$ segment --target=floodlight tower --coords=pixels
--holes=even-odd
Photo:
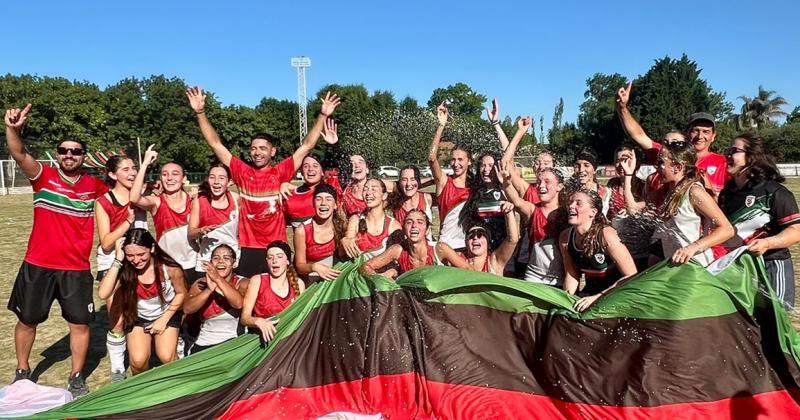
[[[300,142],[305,138],[307,132],[307,103],[305,70],[311,66],[310,58],[303,56],[291,57],[291,66],[297,69],[298,104],[299,114]]]

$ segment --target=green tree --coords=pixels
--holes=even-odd
[[[427,103],[428,109],[434,112],[437,106],[443,102],[447,102],[450,115],[460,117],[467,117],[479,119],[484,111],[484,105],[487,101],[487,97],[475,91],[466,84],[460,82],[453,85],[450,85],[445,88],[439,88],[435,89]]]
[[[596,73],[593,77],[587,80],[587,89],[584,94],[585,100],[580,107],[580,114],[578,118],[578,128],[584,134],[584,138],[572,144],[576,150],[584,146],[592,148],[597,154],[601,162],[608,163],[613,162],[614,152],[618,146],[622,144],[625,134],[616,114],[615,99],[618,88],[627,84],[627,78],[617,73],[610,75]]]
[[[740,128],[758,130],[766,126],[775,125],[774,119],[788,115],[780,108],[789,103],[781,96],[777,96],[777,92],[773,90],[768,90],[759,85],[756,97],[740,96],[737,98],[743,101],[740,113],[737,115]]]
[[[794,108],[794,109],[787,117],[786,122],[787,124],[791,124],[800,122],[800,106],[798,106]]]
[[[700,78],[702,71],[696,62],[691,60],[685,54],[679,59],[672,59],[668,56],[656,60],[653,66],[643,75],[634,80],[629,107],[645,130],[652,138],[658,138],[673,129],[684,129],[690,115],[697,112],[707,112],[715,116],[718,121],[722,121],[729,117],[733,109],[732,105],[725,101],[725,92],[715,92],[706,80]]]

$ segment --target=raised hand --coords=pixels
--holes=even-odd
[[[329,144],[336,144],[338,141],[338,136],[337,129],[338,131],[338,126],[335,121],[331,118],[327,118],[322,132],[322,136],[325,142]]]
[[[327,117],[330,117],[333,113],[338,105],[340,104],[341,100],[337,95],[327,91],[325,96],[322,100],[321,113]]]
[[[448,110],[444,101],[437,107],[437,119],[440,126],[442,126],[446,125],[448,118]]]
[[[18,108],[15,108],[6,110],[4,120],[6,126],[15,130],[18,131],[22,129],[26,123],[28,114],[30,111],[32,106],[29,102],[22,111]]]
[[[515,208],[514,204],[508,201],[500,201],[500,206],[502,213],[507,214],[513,211]]]
[[[623,171],[623,175],[631,175],[635,173],[635,168],[636,162],[635,157],[629,157],[629,158],[621,160],[620,163],[621,168],[622,167]]]
[[[118,238],[115,243],[115,259],[118,260],[122,261],[122,260],[124,256],[123,246],[125,239],[124,235],[123,237]]]
[[[511,163],[504,160],[500,160],[496,165],[496,170],[498,174],[498,180],[502,183],[509,182],[512,176],[511,169]]]
[[[286,182],[285,182],[280,185],[279,189],[280,195],[284,201],[290,200],[289,199],[289,197],[295,194],[297,188],[298,187],[293,184]]]
[[[200,113],[204,112],[205,103],[207,95],[204,93],[202,88],[198,86],[189,88],[186,92],[186,95],[189,101],[190,106],[196,113]]]
[[[492,109],[486,108],[487,117],[492,124],[499,123],[500,121],[500,116],[499,105],[496,97],[492,102]]]
[[[520,118],[517,123],[518,129],[527,131],[531,126],[532,124],[532,117],[531,116],[527,116]]]
[[[148,166],[154,163],[158,157],[158,152],[154,151],[153,149],[155,145],[151,144],[147,149],[143,158],[142,166]]]
[[[618,107],[623,108],[627,108],[629,100],[632,87],[632,82],[629,82],[627,87],[622,87],[617,91],[616,98],[616,103]]]

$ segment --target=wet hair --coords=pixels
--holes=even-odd
[[[589,162],[596,170],[598,167],[598,156],[593,150],[588,148],[583,148],[576,156],[574,162],[577,163],[577,161],[582,160]]]
[[[330,194],[334,199],[336,201],[338,201],[338,194],[335,188],[330,185],[323,182],[314,187],[313,198],[316,198],[317,195],[324,193]]]
[[[430,219],[427,214],[423,210],[415,208],[413,209],[412,209],[407,212],[406,219],[413,213],[420,213],[424,218],[428,227],[429,229],[432,223]]]
[[[58,142],[56,147],[61,147],[63,143],[68,142],[72,142],[79,143],[84,152],[84,157],[88,152],[88,146],[86,142],[82,140],[72,137],[66,137],[68,138],[64,138]]]
[[[667,135],[672,134],[677,134],[681,136],[684,140],[687,138],[686,132],[684,130],[676,129],[671,129],[671,130],[665,133],[664,137],[665,139]]]
[[[693,145],[688,141],[676,141],[663,145],[663,150],[667,152],[671,160],[684,166],[684,178],[674,186],[665,199],[661,213],[662,218],[668,219],[676,215],[681,202],[682,198],[691,187],[695,183],[699,182],[703,184],[700,174],[696,167],[697,155]]]
[[[584,256],[590,258],[595,254],[603,250],[605,243],[603,237],[603,230],[609,223],[602,211],[603,204],[602,199],[596,192],[586,189],[581,189],[573,192],[570,196],[577,194],[584,194],[588,196],[591,207],[597,211],[590,227],[584,235],[581,244]]]
[[[747,166],[744,168],[749,182],[759,182],[765,180],[770,180],[782,183],[786,179],[780,172],[775,161],[775,157],[766,145],[764,139],[759,135],[752,133],[741,133],[734,138],[739,139],[744,141],[745,145]]]
[[[362,233],[367,232],[368,228],[367,225],[366,216],[370,209],[366,209],[359,217],[358,232]],[[382,188],[382,191],[384,194],[387,193],[387,189],[386,185],[383,180],[378,178],[370,177],[366,179],[365,185],[371,181],[378,181]],[[363,197],[363,191],[362,194]]]
[[[180,169],[185,176],[186,172],[184,167],[181,163],[174,161],[169,161],[160,166],[162,167],[161,168],[159,172],[163,171],[163,168],[166,166],[171,164],[176,165],[181,168]]]
[[[388,207],[394,212],[401,208],[406,199],[405,195],[399,186],[399,179],[398,179],[396,188],[389,194],[387,201]],[[403,171],[412,170],[414,179],[417,181],[418,187],[422,185],[421,178],[421,174],[419,168],[414,165],[408,165],[401,168],[399,174],[402,176]]]
[[[120,167],[122,163],[126,160],[131,160],[128,156],[124,155],[114,155],[109,157],[105,165],[105,181],[108,186],[112,188],[115,186],[117,181],[110,177],[110,174],[116,172]]]
[[[210,185],[207,178],[210,173],[212,169],[220,167],[224,169],[227,176],[230,182],[231,177],[231,173],[229,168],[225,165],[220,162],[216,162],[211,165],[208,170],[206,179],[199,185],[198,190],[198,195],[206,198],[211,200],[212,196]]]
[[[252,142],[259,139],[266,140],[273,148],[278,148],[280,141],[277,137],[267,133],[261,132],[262,133],[257,133],[251,136],[250,142],[252,147]]]
[[[287,257],[288,263],[286,271],[286,275],[290,285],[296,294],[300,294],[299,283],[299,277],[295,269],[293,264],[292,251],[289,245],[285,241],[277,240],[269,243],[266,248],[267,251],[272,248],[278,248],[282,250]],[[268,283],[266,286],[270,287]]]
[[[334,237],[338,250],[340,247],[339,245],[341,240],[344,236],[347,228],[346,224],[347,224],[343,211],[337,208],[334,208],[331,217],[333,222],[334,232]],[[338,193],[334,187],[324,182],[316,185],[313,194],[313,198],[320,194],[325,193],[329,194],[333,197],[335,201],[338,201]]]
[[[163,267],[182,268],[177,262],[159,247],[152,235],[146,229],[136,228],[130,230],[124,235],[123,247],[130,245],[138,245],[151,251],[151,264],[153,268],[156,285],[160,302],[165,303],[162,287]],[[119,304],[121,308],[121,315],[125,324],[130,326],[137,319],[138,315],[137,305],[138,301],[137,291],[138,277],[135,267],[125,258],[118,278],[120,283],[113,300],[115,304]]]
[[[232,255],[234,263],[236,260],[236,253],[234,249],[229,245],[225,244],[220,244],[213,249],[211,253],[212,257],[217,251],[218,250],[227,250]]]
[[[558,193],[557,201],[560,207],[566,207],[569,193],[569,189],[567,185],[567,180],[564,176],[562,172],[558,169],[554,167],[548,167],[540,170],[537,176],[537,182],[531,185],[537,185],[543,174],[548,173],[553,174],[556,178],[558,183],[563,185],[565,187]]]
[[[472,230],[482,230],[486,236],[487,242],[487,247],[491,247],[492,243],[492,233],[490,227],[482,220],[477,220],[465,229],[465,238],[466,252],[470,252],[467,242],[469,234]]]

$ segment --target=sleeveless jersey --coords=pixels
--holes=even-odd
[[[690,201],[689,192],[693,187],[690,187],[681,198],[680,204],[675,215],[657,226],[653,237],[662,241],[662,246],[665,257],[669,259],[677,250],[694,242],[704,235],[703,220],[700,215],[696,212]],[[709,248],[691,258],[705,267],[712,263],[714,259],[713,251]],[[701,183],[695,183],[695,185],[702,187]]]
[[[413,208],[424,211],[425,213],[431,221],[433,220],[432,209],[432,200],[429,194],[422,192],[418,192],[419,199],[417,205]],[[401,206],[394,211],[394,217],[401,226],[403,225],[405,218],[409,210],[407,210]]]
[[[167,266],[161,266],[161,284],[164,301],[163,304],[159,296],[157,284],[155,281],[147,285],[137,282],[136,291],[138,299],[137,304],[137,311],[138,317],[148,321],[155,321],[166,312],[175,296],[175,291],[168,273]],[[157,271],[155,275],[160,275]]]
[[[530,220],[529,231],[529,257],[524,278],[528,281],[557,286],[563,285],[564,273],[560,247],[558,243],[559,232],[566,226],[566,217],[564,208],[558,208],[552,211],[546,217],[540,206],[536,206]]]
[[[463,249],[465,246],[465,236],[459,218],[461,210],[469,197],[470,191],[469,187],[460,188],[455,185],[452,177],[448,176],[444,187],[438,197],[440,224],[440,234],[439,241],[444,243],[455,249]]]
[[[596,252],[593,256],[589,257],[584,256],[582,249],[578,249],[575,238],[575,228],[571,227],[569,233],[568,246],[568,250],[573,261],[585,278],[586,282],[584,289],[579,292],[579,295],[584,296],[593,295],[604,291],[621,277],[612,258],[601,249]]]
[[[214,292],[201,308],[199,312],[204,321],[217,316],[224,312],[237,311],[231,307],[227,300],[218,288]],[[231,282],[231,286],[235,289],[242,280],[246,280],[245,277],[234,275]]]
[[[361,199],[355,196],[353,192],[352,187],[348,185],[344,190],[342,194],[341,201],[341,206],[345,213],[348,219],[353,215],[360,214],[366,211],[366,204],[362,197]]]
[[[333,267],[333,257],[336,246],[334,238],[324,243],[317,243],[314,236],[313,219],[305,221],[302,226],[305,232],[306,254],[306,259],[308,263],[321,262],[329,266]]]
[[[289,306],[296,296],[294,289],[290,284],[287,296],[283,297],[278,296],[273,290],[270,284],[270,279],[269,275],[261,274],[261,283],[259,289],[257,298],[253,310],[254,316],[263,318],[270,317],[280,312]]]
[[[159,204],[153,217],[156,233],[156,238],[160,247],[185,269],[194,269],[197,261],[197,252],[194,244],[188,240],[188,221],[191,211],[191,207],[189,195],[187,193],[183,211],[179,213],[172,209],[167,202],[166,196],[163,192],[160,196]]]
[[[97,203],[101,206],[108,216],[110,231],[113,231],[126,221],[128,214],[128,209],[132,207],[130,201],[124,205],[121,205],[111,191],[97,199]],[[113,248],[108,252],[104,251],[100,245],[98,245],[97,252],[97,270],[100,271],[108,270],[111,266],[115,258],[115,251]],[[134,206],[134,223],[128,228],[140,228],[147,229],[148,227],[146,212],[138,207]]]
[[[415,268],[417,268],[412,266],[411,260],[410,253],[404,248],[401,253],[397,260],[398,266],[398,274],[402,274]],[[427,266],[442,265],[441,262],[435,252],[433,245],[429,244],[427,246],[427,256],[425,264]]]
[[[315,210],[313,204],[313,198],[314,188],[309,186],[307,191],[300,192],[296,192],[285,201],[285,207],[286,218],[291,225],[295,228],[299,226],[311,218],[315,215]]]
[[[489,262],[491,258],[491,254],[489,255],[488,255],[484,262],[484,264],[480,271],[481,272],[483,272],[497,275],[497,274],[491,266]],[[458,255],[462,257],[464,259],[468,261],[470,259],[469,258],[466,253],[462,252],[459,252]]]
[[[228,205],[225,209],[218,209],[213,207],[208,197],[202,196],[198,196],[199,204],[199,226],[220,225],[215,229],[210,231],[199,240],[195,269],[198,272],[205,272],[202,263],[210,261],[213,250],[218,246],[224,244],[230,246],[233,250],[236,257],[236,261],[233,266],[238,267],[238,262],[241,255],[238,239],[238,229],[240,212],[238,203],[230,192],[226,193]]]
[[[384,252],[386,248],[391,223],[394,219],[389,216],[385,216],[384,220],[383,229],[381,233],[377,235],[373,235],[367,231],[357,233],[356,239],[356,243],[360,250],[367,255],[367,258],[371,258]]]

